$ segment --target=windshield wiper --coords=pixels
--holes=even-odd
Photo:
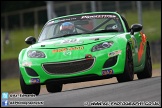
[[[118,30],[114,29],[110,29],[106,30],[101,30],[93,32],[90,33],[100,33],[113,32],[118,32]]]

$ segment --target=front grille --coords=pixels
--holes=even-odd
[[[44,64],[42,65],[46,72],[52,74],[65,74],[74,73],[90,69],[93,65],[94,61],[94,59],[89,59],[85,60],[87,59],[81,59],[83,60],[79,60],[67,62],[52,63]]]

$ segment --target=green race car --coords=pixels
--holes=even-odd
[[[148,78],[152,77],[152,66],[150,52],[150,48],[149,43],[145,34],[141,32],[142,28],[142,24],[134,24],[129,28],[128,24],[125,18],[116,12],[92,12],[90,13],[83,13],[58,17],[50,20],[46,23],[41,32],[38,40],[31,36],[27,37],[25,41],[26,43],[32,45],[27,48],[22,49],[19,55],[20,81],[21,89],[24,94],[34,94],[39,95],[41,85],[46,85],[47,91],[51,93],[57,92],[61,92],[63,84],[79,82],[96,80],[108,78],[116,77],[118,82],[133,81],[135,73],[139,79]]]

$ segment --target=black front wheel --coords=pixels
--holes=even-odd
[[[54,82],[49,82],[51,83],[47,83],[46,86],[47,91],[51,93],[60,92],[62,91],[63,84]]]
[[[117,81],[120,82],[132,81],[134,78],[134,69],[133,62],[132,51],[130,45],[127,45],[126,52],[126,57],[125,64],[124,73],[120,75],[117,76]]]
[[[39,84],[31,85],[26,85],[26,83],[25,83],[23,78],[20,72],[20,84],[22,92],[22,93],[27,94],[32,94],[39,95],[40,91],[40,85]]]

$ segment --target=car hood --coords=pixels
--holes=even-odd
[[[118,35],[120,33],[100,33],[98,34],[86,34],[71,36],[66,37],[58,38],[47,40],[40,42],[37,43],[30,46],[30,47],[35,48],[51,48],[66,47],[80,45],[90,44],[93,43],[99,42],[104,40],[108,40]]]

